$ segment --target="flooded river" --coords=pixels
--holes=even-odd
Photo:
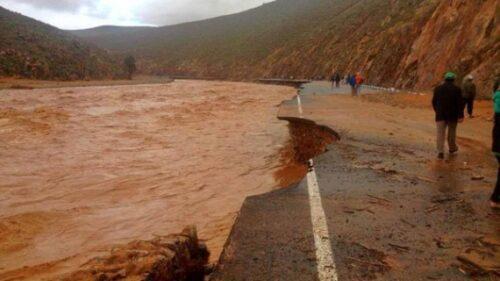
[[[36,279],[37,274],[72,270],[83,262],[110,249],[114,245],[181,231],[188,223],[197,225],[200,237],[206,240],[213,260],[217,259],[239,209],[245,197],[278,188],[273,174],[280,168],[280,152],[289,139],[287,123],[276,119],[277,106],[280,102],[293,96],[296,91],[291,88],[239,83],[190,81],[180,81],[164,85],[149,85],[2,91],[0,109],[0,279],[7,278],[15,272],[21,272],[26,279]]]

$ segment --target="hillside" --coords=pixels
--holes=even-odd
[[[332,69],[339,69],[344,72],[362,71],[371,83],[393,85],[403,88],[427,89],[440,81],[445,70],[455,70],[461,77],[471,72],[478,77],[481,90],[487,92],[498,68],[500,59],[500,35],[497,0],[472,1],[452,0],[446,1],[426,0],[278,0],[242,13],[196,22],[156,28],[103,27],[73,33],[104,48],[118,52],[133,53],[139,58],[139,68],[144,72],[247,80],[259,77],[296,77],[305,78],[329,75]]]
[[[121,74],[121,65],[105,51],[93,46],[70,34],[51,26],[5,9],[0,6],[0,76],[18,76],[27,78],[42,79],[74,80],[79,79],[98,79],[113,78]]]

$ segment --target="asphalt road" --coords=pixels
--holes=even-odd
[[[428,169],[423,162],[417,149],[400,147],[395,140],[385,143],[368,138],[362,139],[345,138],[329,146],[328,151],[314,159],[314,172],[317,182],[328,233],[321,236],[322,241],[328,243],[332,251],[333,264],[329,265],[329,273],[325,275],[315,235],[319,232],[311,200],[310,182],[306,177],[298,184],[280,191],[249,198],[245,202],[226,245],[217,270],[210,280],[451,280],[495,280],[499,280],[494,271],[500,269],[499,240],[500,231],[499,214],[484,207],[485,189],[463,188],[467,176],[458,172],[453,165],[433,165],[433,178],[418,176]],[[319,91],[315,85],[302,91],[301,106],[305,115],[316,109],[310,105]],[[296,99],[282,104],[289,109],[281,111],[280,117],[303,115],[298,113],[290,114],[298,103]],[[492,271],[487,273],[460,261],[464,258]],[[325,90],[322,95],[330,94]],[[345,91],[345,87],[336,91]]]

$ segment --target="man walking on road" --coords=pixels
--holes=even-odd
[[[335,71],[334,71],[331,76],[330,80],[332,84],[332,89],[334,89],[335,85],[335,78],[336,76]]]
[[[468,75],[464,80],[462,86],[462,92],[464,100],[465,103],[467,107],[467,111],[470,118],[474,118],[473,113],[474,103],[476,96],[476,86],[473,80],[473,76],[472,75]]]
[[[334,71],[334,72],[331,77],[332,86],[332,90],[335,87],[339,88],[340,86],[341,76],[339,72],[338,71]]]
[[[356,87],[356,79],[355,77],[357,76],[349,74],[348,83],[350,85],[351,89],[351,94],[352,96],[356,96],[357,92]]]
[[[458,152],[458,147],[456,143],[456,134],[457,124],[463,122],[464,116],[464,109],[462,93],[461,89],[454,84],[456,78],[456,74],[450,72],[446,73],[444,83],[435,88],[432,103],[436,115],[437,133],[437,141],[438,159],[444,159],[444,150],[446,133],[449,133],[447,138],[450,155]]]

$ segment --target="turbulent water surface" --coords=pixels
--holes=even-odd
[[[280,166],[279,152],[289,138],[286,123],[276,119],[277,104],[295,94],[292,88],[236,83],[182,81],[164,85],[150,85],[6,91],[1,92],[0,119],[0,280],[18,272],[29,280],[42,273],[74,270],[79,264],[109,249],[113,245],[180,231],[185,225],[194,224],[198,226],[201,238],[206,239],[214,261],[218,257],[237,212],[246,196],[265,192],[277,187],[273,174]]]

